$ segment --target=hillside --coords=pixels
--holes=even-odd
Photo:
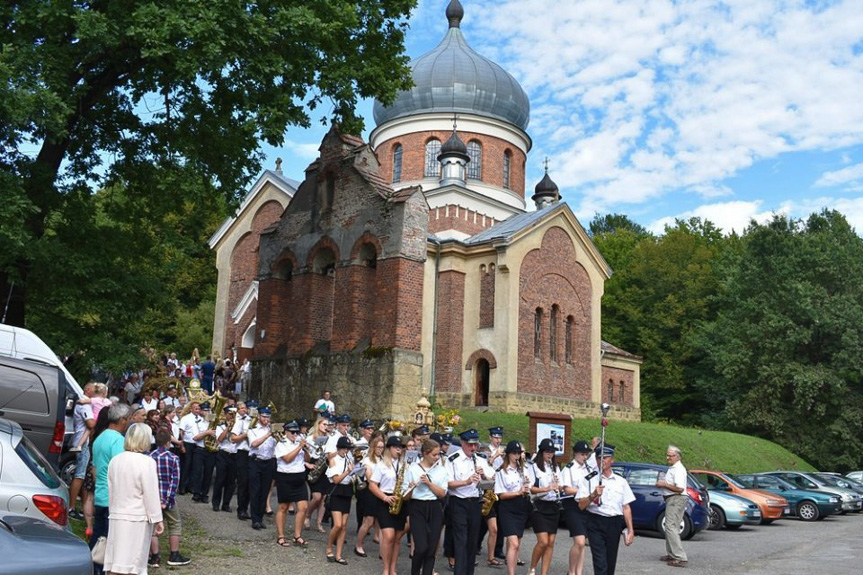
[[[661,424],[614,421],[613,410],[609,415],[609,424],[606,430],[606,441],[616,447],[618,461],[633,461],[665,464],[664,452],[669,442],[676,445],[684,452],[683,462],[689,468],[701,468],[719,470],[734,473],[744,473],[782,469],[814,470],[813,466],[779,445],[760,438],[734,433],[693,429]],[[461,410],[460,414],[462,418],[458,431],[473,427],[479,429],[481,439],[487,440],[487,429],[495,425],[504,426],[506,440],[517,439],[526,445],[529,435],[527,415]],[[573,419],[570,445],[579,439],[587,440],[601,433],[599,419]]]

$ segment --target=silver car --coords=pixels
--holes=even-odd
[[[91,575],[93,569],[90,551],[86,543],[69,531],[55,524],[20,515],[0,514],[0,556],[4,557],[0,570],[4,573],[13,573],[17,575]]]
[[[25,437],[19,424],[4,418],[0,418],[0,508],[7,514],[28,516],[64,527],[68,525],[68,488],[51,466],[30,440]]]
[[[785,480],[801,489],[812,489],[841,496],[842,508],[841,513],[852,512],[860,512],[863,508],[863,499],[859,494],[852,490],[830,485],[816,473],[801,472],[795,471],[778,471],[774,472],[765,472],[764,475],[772,475],[777,476]]]

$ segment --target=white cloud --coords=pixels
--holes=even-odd
[[[761,224],[769,221],[774,212],[762,210],[763,201],[757,200],[755,201],[734,201],[701,205],[695,209],[672,216],[664,217],[652,222],[646,227],[655,234],[662,234],[666,226],[673,226],[676,220],[686,220],[695,217],[711,222],[724,233],[728,234],[734,231],[742,233],[753,219]],[[776,213],[787,213],[785,208],[776,211]]]
[[[319,154],[320,143],[302,143],[286,139],[283,145],[284,149],[292,153],[301,160],[307,161],[311,161],[317,158]]]
[[[859,163],[834,171],[824,173],[815,183],[815,187],[828,187],[837,186],[845,184],[860,184],[863,179],[863,163]]]

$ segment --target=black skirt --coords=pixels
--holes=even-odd
[[[498,511],[498,528],[499,532],[503,537],[514,536],[522,538],[528,518],[529,502],[526,497],[516,497],[516,498],[501,500],[497,503]]]
[[[328,507],[331,512],[350,513],[352,497],[353,495],[353,486],[350,484],[346,485],[338,484],[333,486],[332,492],[329,496],[329,500]]]
[[[533,529],[535,533],[544,533],[557,534],[560,512],[558,502],[542,500],[535,501],[535,508],[531,515],[531,521]]]
[[[307,501],[309,497],[308,489],[304,472],[296,473],[277,473],[276,483],[277,491],[277,498],[279,503],[290,503],[300,501]]]
[[[310,489],[311,493],[321,493],[325,495],[330,493],[333,486],[328,477],[323,475],[314,483],[310,483]]]
[[[400,531],[404,530],[408,514],[407,508],[408,502],[404,500],[400,513],[396,515],[389,514],[389,505],[379,498],[375,497],[376,503],[376,515],[381,529],[391,528]]]
[[[563,515],[569,531],[570,537],[581,536],[586,536],[587,530],[587,512],[579,509],[577,502],[574,498],[568,498],[563,501]]]

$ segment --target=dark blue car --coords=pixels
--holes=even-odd
[[[635,502],[630,505],[635,529],[644,529],[662,532],[665,513],[665,505],[661,489],[654,486],[660,474],[668,470],[666,466],[643,463],[614,462],[613,471],[627,480],[636,498]],[[681,526],[681,539],[690,539],[698,532],[707,528],[710,522],[709,497],[707,491],[692,475],[688,474],[687,493],[689,497],[687,502],[684,520]]]

